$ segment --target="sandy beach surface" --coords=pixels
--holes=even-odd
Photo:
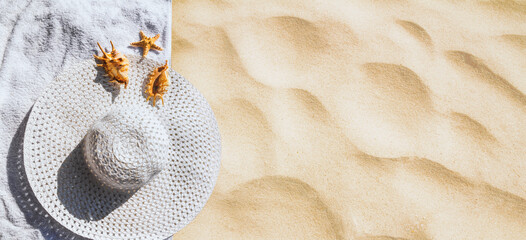
[[[366,1],[212,1],[173,1],[172,44],[172,67],[196,86],[209,101],[216,115],[222,137],[222,168],[213,194],[205,208],[192,223],[175,235],[177,239],[526,239],[526,3],[510,1]]]

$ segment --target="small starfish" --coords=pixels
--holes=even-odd
[[[162,51],[163,49],[155,44],[153,43],[161,36],[158,34],[153,37],[148,37],[142,32],[144,31],[140,31],[141,41],[137,42],[132,42],[131,44],[132,46],[141,47],[143,48],[143,57],[145,57],[148,53],[150,49],[159,50],[157,51]]]

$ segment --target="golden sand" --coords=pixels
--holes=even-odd
[[[210,103],[217,117],[222,138],[222,167],[214,192],[204,209],[192,223],[175,235],[173,239],[526,239],[526,60],[526,4],[512,1],[339,1],[222,1],[189,0],[173,2],[172,66],[198,88]]]

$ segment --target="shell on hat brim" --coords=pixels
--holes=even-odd
[[[117,51],[114,46],[112,42],[110,41],[113,50],[109,53],[105,52],[99,43],[97,43],[103,55],[101,56],[94,55],[94,58],[102,62],[101,64],[97,64],[98,67],[103,67],[110,78],[110,82],[114,82],[122,84],[127,88],[129,80],[128,74],[129,68],[129,61],[127,57],[123,54]]]
[[[155,106],[156,101],[157,97],[161,99],[163,106],[164,102],[163,95],[167,92],[170,81],[167,74],[167,70],[169,69],[167,59],[165,65],[155,68],[150,76],[147,85],[146,83],[146,88],[145,92],[147,95],[146,101],[149,101],[151,97],[153,100],[153,106]]]

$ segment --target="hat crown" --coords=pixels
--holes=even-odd
[[[158,173],[167,165],[169,157],[168,151],[169,143],[168,136],[163,126],[156,116],[147,106],[132,105],[130,106],[122,106],[113,109],[105,116],[94,123],[89,130],[84,141],[84,153],[86,162],[91,172],[99,181],[102,185],[121,190],[136,190],[145,184]]]

